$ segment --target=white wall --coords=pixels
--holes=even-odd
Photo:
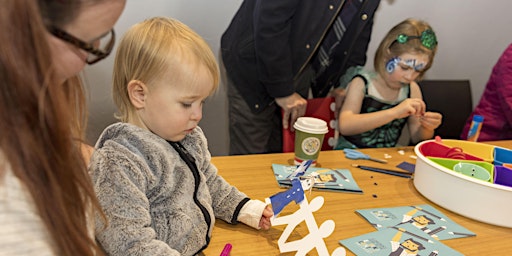
[[[406,18],[413,17],[424,19],[430,23],[438,36],[439,48],[432,68],[427,72],[426,79],[467,79],[471,81],[474,105],[476,105],[482,93],[491,70],[500,55],[512,40],[512,32],[510,28],[512,24],[512,1],[504,0],[474,1],[460,0],[383,0],[376,14],[373,35],[369,46],[367,67],[373,67],[373,55],[380,40],[391,27]],[[181,20],[205,38],[217,56],[220,44],[220,37],[238,8],[242,0],[160,0],[140,1],[130,0],[124,12],[115,28],[118,38],[133,24],[153,16],[168,16]],[[105,127],[115,121],[113,115],[115,108],[111,98],[111,75],[113,60],[113,54],[105,60],[85,69],[85,76],[89,89],[90,117],[88,135],[89,142],[93,143]],[[207,100],[204,108],[203,119],[200,124],[207,136],[212,155],[226,155],[228,151],[228,126],[226,90],[221,80],[221,86],[216,95]]]

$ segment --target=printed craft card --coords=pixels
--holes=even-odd
[[[390,227],[370,233],[355,237],[338,241],[343,245],[357,255],[388,256],[397,255],[410,255],[438,256],[445,255],[455,256],[464,255],[457,251],[441,243],[441,242],[431,238],[423,232],[415,228],[413,229],[407,229],[400,227]]]
[[[352,176],[350,171],[345,169],[333,169],[314,167],[309,167],[301,178],[301,179],[311,177],[314,182],[313,189],[324,190],[343,192],[364,193],[357,184]],[[291,182],[288,177],[297,169],[297,166],[292,166],[276,164],[272,164],[272,168],[277,181],[280,187],[291,187]]]
[[[371,224],[376,228],[380,230],[389,227],[404,228],[408,230],[415,229],[424,233],[425,235],[437,240],[443,240],[475,236],[476,234],[461,226],[450,219],[432,206],[425,204],[426,205],[396,207],[394,208],[380,208],[357,210],[356,212],[362,216]]]

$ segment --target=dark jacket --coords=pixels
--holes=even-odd
[[[294,93],[294,81],[312,59],[328,29],[335,19],[345,1],[310,0],[274,0],[270,1],[256,0],[245,0],[234,17],[221,39],[222,58],[228,75],[254,112],[260,112],[277,97],[285,97]],[[337,56],[324,77],[317,78],[317,83],[321,89],[315,93],[317,97],[324,97],[333,85],[337,85],[338,80],[348,67],[358,65],[364,66],[366,59],[366,53],[372,29],[374,13],[381,0],[364,0],[361,9],[352,21],[337,49]]]

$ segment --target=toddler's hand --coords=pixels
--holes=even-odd
[[[425,112],[426,106],[424,102],[420,99],[416,98],[408,98],[395,107],[394,108],[396,112],[397,110],[397,119],[403,118],[407,117],[411,115],[422,116]]]
[[[259,226],[261,229],[266,230],[270,229],[271,226],[270,219],[273,215],[273,212],[270,206],[268,205],[267,205],[262,214],[262,218],[260,220]]]
[[[442,122],[442,116],[440,113],[432,112],[427,112],[421,117],[420,118],[420,123],[423,128],[430,130],[434,130],[440,126]]]

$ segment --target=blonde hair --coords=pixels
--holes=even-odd
[[[409,36],[420,36],[424,31],[429,30],[433,31],[430,25],[424,21],[412,18],[408,18],[395,26],[389,31],[381,42],[376,52],[374,59],[374,68],[382,77],[386,70],[385,65],[388,60],[394,57],[399,56],[405,53],[424,54],[428,56],[428,64],[423,68],[418,76],[417,80],[421,80],[426,72],[431,66],[433,63],[434,57],[437,50],[437,45],[433,46],[432,49],[425,47],[419,39],[410,39],[403,43],[397,43],[397,37],[401,34]]]
[[[169,70],[169,65],[183,65],[184,62],[202,65],[210,72],[214,83],[212,93],[217,89],[219,82],[219,69],[214,55],[210,48],[204,39],[187,26],[179,21],[174,19],[162,17],[156,17],[146,20],[131,27],[122,38],[118,47],[114,63],[113,82],[113,99],[118,108],[117,118],[125,122],[134,114],[134,109],[130,101],[126,87],[129,82],[133,80],[138,80],[148,85],[162,76],[164,72]],[[178,73],[175,77],[179,77]]]

